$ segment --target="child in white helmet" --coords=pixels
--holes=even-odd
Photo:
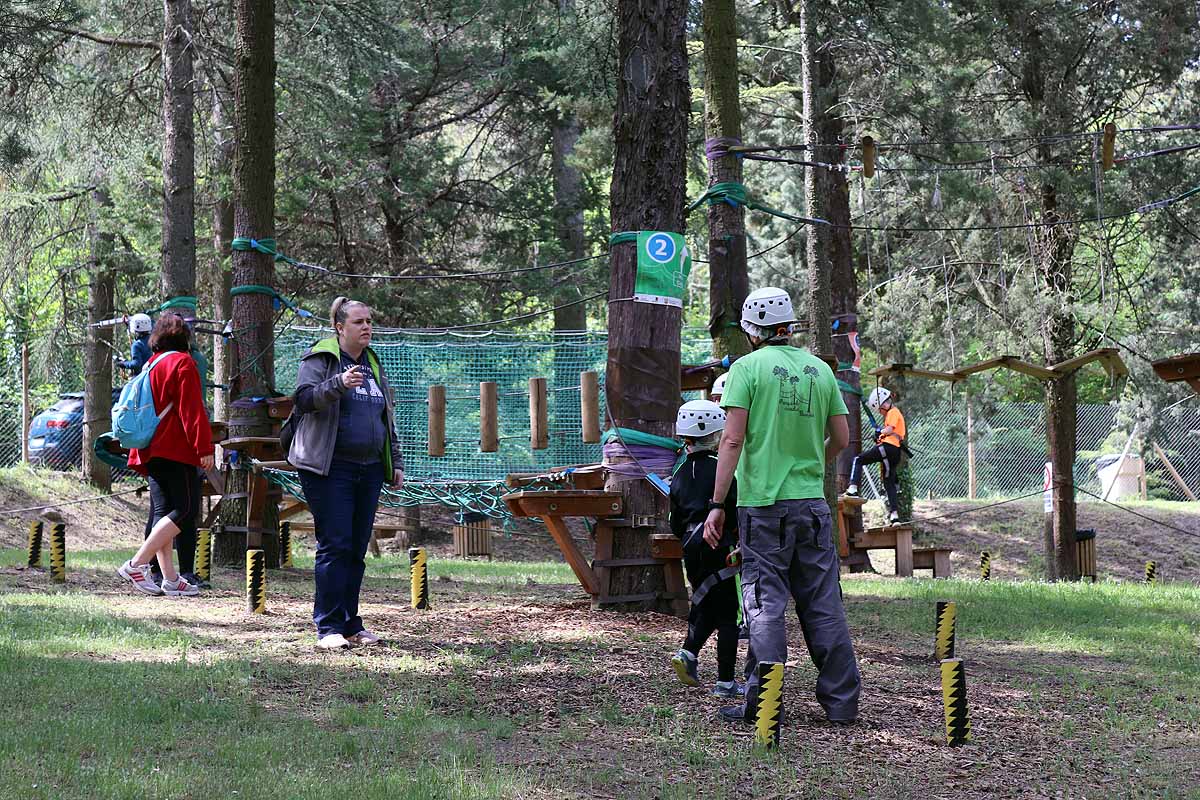
[[[725,501],[730,511],[722,537],[715,548],[705,541],[703,528],[710,506],[717,466],[716,448],[725,425],[725,412],[710,400],[693,400],[682,405],[677,413],[676,432],[687,444],[688,456],[672,476],[670,496],[670,524],[673,533],[683,541],[684,566],[692,591],[687,634],[681,648],[672,659],[672,664],[681,682],[690,686],[699,685],[698,653],[713,633],[717,634],[718,680],[712,692],[714,696],[737,699],[745,692],[734,676],[737,655],[740,603],[735,578],[738,568],[727,563],[727,557],[737,544],[736,489],[732,487]]]
[[[133,375],[140,373],[144,365],[151,358],[151,350],[149,344],[149,340],[153,325],[151,318],[143,313],[136,313],[129,318],[129,330],[131,338],[131,359],[116,362],[118,366],[129,371]]]
[[[898,499],[898,472],[902,457],[903,442],[906,435],[906,423],[903,415],[894,402],[892,394],[887,388],[878,387],[869,394],[867,405],[875,413],[884,415],[883,425],[877,432],[875,443],[856,456],[853,461],[846,495],[858,496],[862,468],[864,464],[880,463],[887,499],[890,523],[900,522]]]

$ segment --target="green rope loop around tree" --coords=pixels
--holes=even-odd
[[[802,217],[785,213],[764,204],[751,196],[746,186],[738,181],[718,182],[709,187],[702,196],[688,206],[688,213],[705,204],[710,206],[725,202],[735,208],[742,206],[769,214],[787,220],[807,224],[830,224],[824,219]]]
[[[194,296],[178,296],[167,300],[158,307],[159,312],[165,311],[174,308],[180,308],[190,310],[194,313],[198,306],[198,299]]]

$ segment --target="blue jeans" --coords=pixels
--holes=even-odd
[[[314,520],[317,543],[315,562],[315,596],[313,617],[319,637],[335,633],[351,636],[365,629],[358,614],[359,598],[365,567],[365,556],[372,533],[375,514],[384,476],[382,463],[358,464],[334,459],[327,476],[300,469],[298,475]]]

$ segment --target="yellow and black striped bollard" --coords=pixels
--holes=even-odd
[[[1155,561],[1151,560],[1146,562],[1145,569],[1145,582],[1153,584],[1158,582],[1157,565]]]
[[[424,548],[414,547],[409,549],[411,581],[411,605],[413,609],[425,610],[429,608],[429,590],[426,552]]]
[[[290,522],[284,521],[279,524],[279,538],[280,564],[282,568],[289,569],[293,567],[292,549],[290,531]]]
[[[972,739],[967,702],[965,674],[961,657],[941,661],[940,663],[947,741],[952,746],[963,744]]]
[[[955,658],[956,605],[954,601],[937,601],[936,612],[935,658],[939,661]]]
[[[260,614],[265,613],[265,595],[266,583],[265,552],[259,548],[246,551],[246,585],[248,609],[251,613]]]
[[[66,583],[65,527],[65,523],[56,522],[51,525],[50,542],[50,568],[52,581],[58,583]]]
[[[43,529],[43,522],[39,520],[34,520],[29,523],[27,555],[27,567],[32,568],[41,568],[41,560]]]
[[[980,568],[980,572],[981,580],[986,581],[990,580],[991,568],[991,557],[989,551],[981,551]]]
[[[211,578],[211,561],[212,545],[211,528],[198,528],[197,533],[197,542],[194,563],[194,573],[203,582],[208,583]]]
[[[759,681],[755,727],[755,742],[769,749],[776,747],[779,743],[782,709],[782,694],[784,670],[784,664],[775,662],[760,662],[757,667]]]

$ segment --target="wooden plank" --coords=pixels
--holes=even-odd
[[[576,575],[584,589],[591,595],[598,595],[598,586],[594,575],[588,563],[571,537],[561,516],[546,515],[541,518],[544,523],[561,550],[568,564]]]
[[[403,532],[409,530],[411,526],[404,524],[376,523],[373,528],[376,531],[389,533],[389,536],[383,536],[379,538],[388,538],[398,532]],[[315,523],[306,521],[294,521],[290,523],[291,531],[297,533],[310,533],[315,532]]]
[[[282,420],[287,418],[292,412],[294,402],[292,396],[286,396],[282,397],[275,397],[266,399],[269,418]]]
[[[556,491],[521,491],[508,494],[503,498],[516,516],[539,517],[548,515],[559,516],[582,516],[599,517],[618,516],[623,510],[623,498],[621,494],[599,491],[571,490],[560,490]]]
[[[947,549],[937,549],[934,553],[934,563],[933,570],[935,578],[951,578],[953,575],[951,556],[952,551]]]
[[[840,498],[837,517],[838,535],[838,553],[840,558],[846,558],[850,555],[849,538],[849,530],[848,509],[853,509],[854,514],[858,513],[858,506],[843,506]]]
[[[911,526],[895,526],[896,546],[896,575],[902,577],[911,577],[913,573],[913,563],[912,530]]]
[[[1055,380],[1063,376],[1061,373],[1057,373],[1052,369],[1040,366],[1015,358],[1009,358],[1006,362],[1006,366],[1010,369],[1019,373],[1025,374],[1040,380]]]
[[[1116,369],[1118,375],[1127,373],[1127,369],[1122,361],[1116,348],[1102,348],[1093,350],[1071,359],[1052,365],[1051,370],[1058,376],[1072,372],[1094,361],[1101,361],[1111,376]]]
[[[717,377],[714,368],[698,369],[690,365],[681,365],[681,391],[705,391],[709,390]],[[691,373],[687,370],[696,370]]]
[[[582,442],[587,443],[599,443],[601,439],[601,434],[599,408],[599,377],[597,372],[589,370],[581,373],[580,378],[580,394],[582,429]]]
[[[541,450],[549,448],[549,439],[547,394],[547,379],[543,377],[532,377],[528,379],[529,401],[530,431],[530,440],[531,448],[535,450]]]
[[[653,557],[636,557],[632,558],[606,559],[594,559],[591,563],[592,569],[601,568],[610,568],[636,566],[657,566],[662,564],[665,559]]]
[[[499,448],[498,419],[498,386],[496,382],[485,381],[480,383],[480,452],[497,452]]]
[[[891,364],[872,369],[869,374],[876,377],[905,376],[953,382],[960,381],[966,376],[957,372],[944,372],[921,369],[905,364]]]
[[[443,457],[445,453],[445,415],[446,411],[445,386],[441,385],[430,385],[427,391],[427,405],[428,456],[433,457]]]
[[[1200,391],[1200,363],[1200,353],[1189,353],[1174,356],[1153,362],[1152,366],[1160,379],[1169,382],[1187,381],[1192,387]]]
[[[279,448],[279,441],[278,437],[247,436],[243,437],[238,437],[228,438],[218,442],[223,448],[241,451],[251,450],[258,446],[268,447],[273,446],[277,449]]]
[[[307,502],[293,499],[281,505],[278,511],[278,519],[282,522],[308,510]]]
[[[935,577],[952,577],[951,558],[952,548],[926,547],[924,548],[913,548],[913,569],[932,569]]]
[[[509,473],[504,480],[507,486],[514,489],[529,484],[542,482],[563,483],[565,488],[589,490],[602,490],[604,485],[604,467],[598,464],[586,464],[552,468],[544,472]]]
[[[1160,446],[1155,441],[1152,448],[1189,500],[1196,501],[1197,497],[1188,486],[1180,474],[1176,469]]]
[[[854,536],[851,542],[852,548],[864,550],[877,549],[895,549],[896,545],[895,527],[886,528],[869,528]]]
[[[599,520],[595,529],[595,539],[594,558],[602,562],[613,558],[613,530],[606,520]],[[596,567],[593,563],[593,572],[599,592],[593,596],[593,609],[599,604],[607,594],[610,587],[610,572],[608,568],[603,566]]]
[[[651,555],[658,559],[681,559],[683,556],[682,542],[678,538],[671,534],[654,534],[650,536],[651,551]]]

